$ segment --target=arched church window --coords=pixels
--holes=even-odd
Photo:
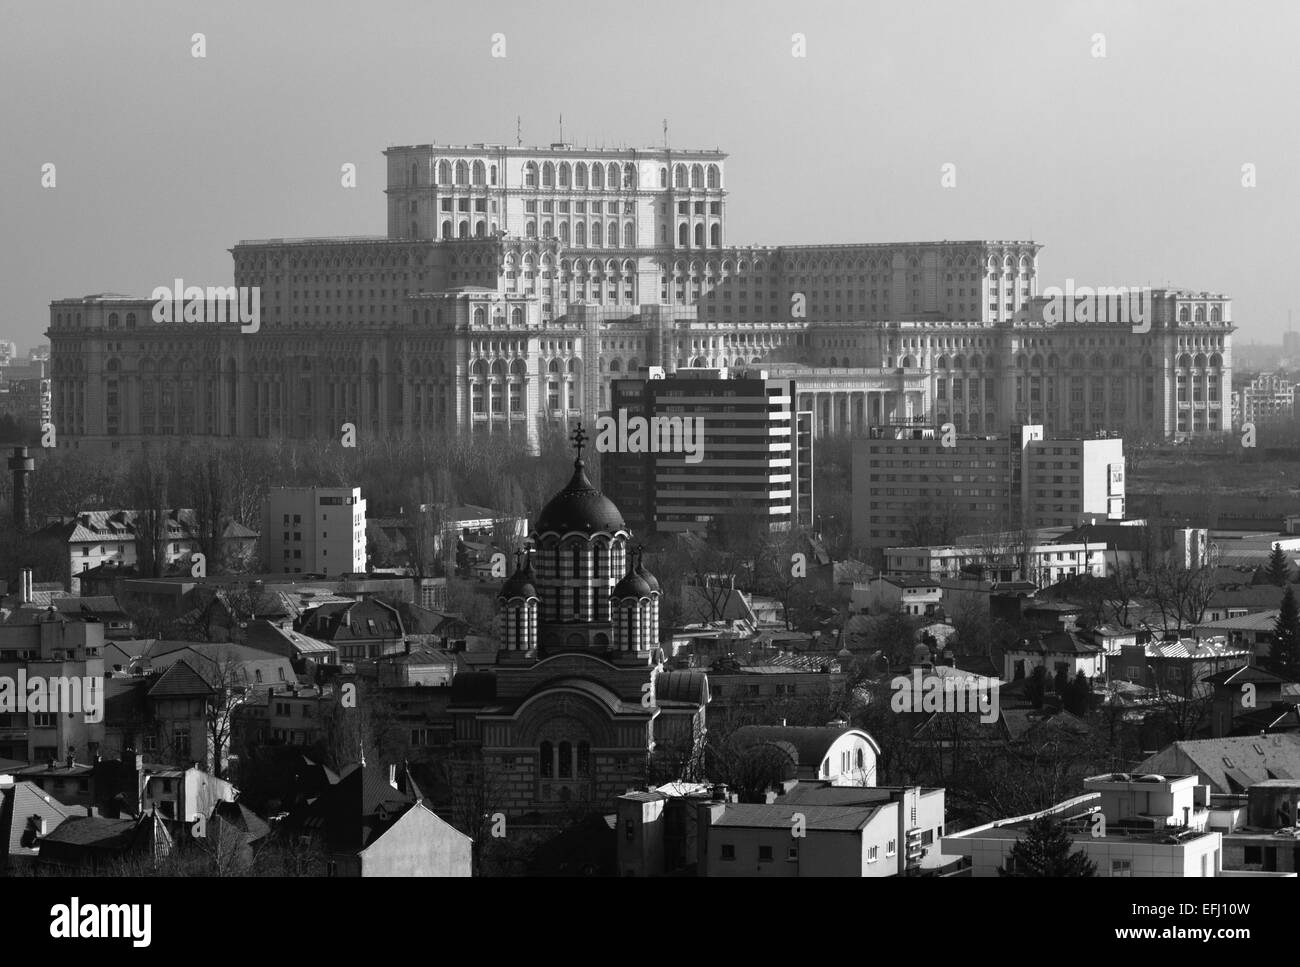
[[[572,550],[573,576],[576,578],[580,576],[580,566],[581,562],[580,557],[580,549],[579,545],[575,543]]]
[[[571,743],[567,741],[562,741],[559,745],[559,778],[572,778],[573,774],[573,748]]]
[[[580,777],[589,777],[591,774],[591,750],[590,743],[584,741],[580,741],[577,747],[577,775]]]
[[[514,634],[516,647],[522,648],[523,641],[522,634],[522,619],[523,609],[518,607],[515,611],[515,623]]]
[[[553,744],[549,741],[543,741],[540,746],[539,765],[539,778],[553,778]]]

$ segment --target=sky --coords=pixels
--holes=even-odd
[[[143,296],[178,277],[204,286],[232,280],[230,248],[238,239],[385,233],[384,147],[412,143],[515,143],[517,122],[525,145],[558,141],[561,114],[566,141],[589,146],[661,146],[666,118],[670,145],[727,151],[728,242],[780,244],[1031,238],[1042,244],[1039,285],[1174,285],[1230,295],[1238,342],[1277,342],[1289,324],[1300,212],[1299,5],[1290,0],[1093,2],[1089,0],[917,0],[908,3],[741,0],[656,0],[652,3],[345,0],[0,0],[0,335],[28,348],[44,340],[50,300],[107,291]],[[344,163],[357,165],[356,188],[341,185]],[[193,34],[203,33],[206,57],[193,57]],[[955,165],[955,187],[942,186],[943,165]],[[492,57],[495,34],[504,35],[504,57]],[[793,34],[803,34],[805,56],[795,57]],[[42,184],[46,164],[54,164],[54,188]]]

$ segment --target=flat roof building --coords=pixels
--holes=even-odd
[[[287,573],[334,574],[364,572],[366,567],[366,503],[358,487],[284,487],[270,489],[264,502],[262,544],[265,567]]]
[[[683,368],[668,376],[658,367],[643,367],[638,375],[616,380],[611,384],[611,407],[597,422],[595,444],[601,455],[602,481],[609,491],[618,494],[628,522],[636,531],[665,533],[705,530],[710,524],[729,519],[775,532],[813,523],[812,442],[811,414],[797,413],[795,380],[769,378],[766,369]]]

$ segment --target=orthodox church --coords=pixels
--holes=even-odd
[[[659,643],[660,583],[644,566],[619,509],[589,479],[581,456],[586,437],[580,425],[573,435],[577,457],[572,478],[545,506],[532,526],[529,545],[498,595],[500,645],[495,669],[463,674],[454,678],[451,707],[457,749],[468,757],[481,757],[483,792],[493,806],[514,814],[580,807],[608,808],[618,796],[645,783],[652,753],[678,764],[684,777],[699,758],[709,693],[706,675],[698,671],[665,671]]]

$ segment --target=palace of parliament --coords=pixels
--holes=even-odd
[[[857,433],[879,424],[952,422],[960,435],[1005,434],[1011,424],[1039,423],[1050,434],[1188,438],[1230,430],[1232,304],[1222,295],[1174,288],[1150,292],[1146,326],[1045,321],[1038,286],[1038,244],[1031,241],[957,241],[777,246],[733,245],[727,240],[726,154],[716,151],[661,149],[592,150],[558,142],[547,147],[415,145],[387,149],[387,236],[244,240],[232,247],[235,286],[260,288],[260,328],[241,333],[239,323],[153,322],[151,300],[110,294],[56,300],[50,306],[52,417],[62,446],[111,449],[202,438],[338,438],[345,422],[362,434],[408,437],[451,431],[520,434],[535,445],[547,423],[588,422],[609,405],[611,381],[641,368],[756,368],[795,381],[799,410],[811,412],[814,434]]]

